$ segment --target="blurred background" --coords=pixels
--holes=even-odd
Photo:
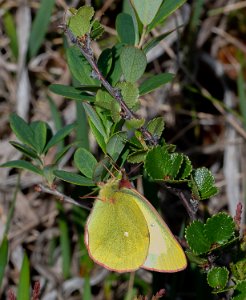
[[[148,54],[147,72],[151,74],[170,72],[175,74],[175,80],[157,91],[141,98],[141,107],[139,114],[148,119],[158,116],[163,116],[166,123],[164,137],[167,142],[177,145],[177,149],[188,155],[194,167],[204,166],[210,169],[214,175],[220,192],[216,197],[204,202],[200,209],[211,214],[226,210],[234,217],[238,201],[245,203],[246,163],[246,90],[245,86],[246,70],[246,1],[220,0],[199,0],[187,2],[161,26],[151,32],[152,37],[171,30],[175,30]],[[24,252],[28,254],[31,273],[31,284],[38,280],[41,287],[41,299],[127,299],[128,292],[145,295],[155,294],[160,288],[166,288],[170,295],[164,299],[213,299],[203,275],[195,267],[179,274],[152,274],[141,269],[135,276],[134,285],[132,275],[127,274],[119,275],[93,265],[87,255],[83,242],[83,229],[88,212],[68,204],[62,205],[52,196],[38,193],[34,188],[40,181],[40,177],[26,172],[18,173],[15,169],[1,168],[0,177],[0,242],[10,213],[11,222],[8,234],[9,242],[9,262],[0,291],[0,299],[7,299],[10,288],[16,294]],[[97,58],[103,49],[111,47],[116,43],[115,19],[118,13],[124,11],[127,0],[110,0],[80,1],[48,0],[38,1],[32,0],[0,1],[0,163],[20,158],[20,155],[8,142],[16,139],[9,126],[9,115],[14,111],[27,121],[42,120],[49,123],[51,128],[55,128],[58,121],[61,127],[74,121],[79,117],[79,110],[75,101],[66,99],[49,91],[49,85],[55,83],[67,85],[71,84],[71,76],[66,60],[64,47],[66,43],[62,31],[58,26],[64,23],[68,7],[77,8],[85,4],[94,5],[97,17],[105,27],[105,33],[98,42],[93,44],[94,53]],[[64,193],[78,198],[80,191],[68,185],[63,185]],[[74,169],[71,164],[72,150],[66,156],[62,164]],[[89,142],[93,153],[97,152],[94,141],[89,134]],[[54,156],[51,150],[46,159],[48,164]],[[69,138],[71,143],[75,136],[74,132]],[[245,211],[243,216],[245,224]]]

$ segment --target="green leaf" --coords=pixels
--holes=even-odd
[[[189,246],[194,253],[198,255],[205,253],[209,251],[211,245],[205,234],[205,228],[203,223],[197,220],[191,223],[186,229],[185,233],[185,237]]]
[[[151,30],[159,24],[161,23],[170,15],[187,1],[188,0],[165,0],[161,5],[155,17],[151,23],[149,24],[148,28],[149,32]]]
[[[27,256],[25,253],[23,260],[19,278],[19,284],[17,294],[17,300],[30,300],[30,272],[29,261]]]
[[[246,280],[246,257],[240,260],[235,263],[231,263],[230,266],[232,273],[235,278],[239,280]]]
[[[107,78],[109,82],[113,87],[119,81],[122,75],[122,70],[121,66],[120,57],[122,51],[124,47],[124,44],[120,43],[117,43],[112,49],[112,63],[110,71],[107,76]]]
[[[103,108],[108,109],[106,110],[111,110],[112,105],[112,102],[116,101],[114,99],[114,98],[105,90],[100,89],[97,91],[95,104],[100,107]]]
[[[215,289],[221,290],[221,289],[225,288],[226,285],[228,281],[229,273],[229,272],[226,267],[212,267],[214,268],[210,269],[207,275],[207,281],[210,286]]]
[[[155,16],[163,0],[151,0],[153,1],[145,0],[132,0],[132,2],[141,21],[143,25],[147,25],[151,23]]]
[[[95,125],[94,125],[90,119],[89,120],[89,125],[93,135],[95,138],[98,144],[104,153],[106,154],[106,143],[105,139],[106,140],[103,135],[99,132]]]
[[[227,241],[233,236],[235,228],[235,224],[232,217],[227,214],[223,212],[222,212],[215,215],[208,219],[205,225],[205,229],[206,235],[211,243],[215,243],[222,244]]]
[[[61,170],[55,170],[54,172],[55,176],[56,176],[60,179],[67,182],[71,183],[75,185],[86,186],[94,186],[95,184],[92,180],[88,178],[74,173]]]
[[[212,174],[207,168],[203,167],[195,170],[193,170],[192,175],[190,186],[192,189],[193,194],[196,198],[200,200],[207,199],[217,194],[218,192],[218,188],[214,186],[214,178]]]
[[[41,170],[29,162],[22,160],[14,160],[5,163],[1,165],[0,166],[0,167],[4,167],[15,168],[24,169],[35,173],[39,175],[43,176],[43,174],[42,170]]]
[[[52,147],[58,143],[62,140],[68,135],[69,135],[72,130],[74,129],[75,125],[76,124],[69,124],[67,125],[56,132],[56,133],[49,141],[44,150],[44,152],[46,152]]]
[[[146,128],[151,134],[159,139],[160,139],[161,136],[164,129],[165,124],[164,119],[163,117],[158,117],[149,121],[146,127]]]
[[[121,82],[117,84],[116,87],[120,89],[121,94],[124,100],[124,101],[130,109],[134,107],[138,102],[139,91],[136,84],[129,82]]]
[[[33,22],[29,40],[29,53],[31,58],[35,56],[38,52],[38,51],[44,40],[45,34],[48,28],[49,23],[51,19],[51,14],[54,7],[55,1],[56,0],[42,0],[39,9]]]
[[[38,155],[37,154],[33,149],[29,147],[24,144],[23,144],[13,141],[8,142],[19,151],[23,153],[26,156],[32,159],[38,159]]]
[[[69,28],[75,36],[76,37],[81,37],[90,32],[91,28],[91,20],[94,15],[94,11],[93,7],[89,6],[82,6],[76,11],[75,12],[73,16],[69,18],[68,22],[68,26]]]
[[[145,165],[145,169],[150,177],[157,180],[170,180],[175,179],[179,171],[182,164],[183,158],[182,154],[174,153],[168,154],[167,149],[163,147],[157,146],[149,151],[146,158]]]
[[[7,11],[6,11],[3,17],[3,21],[5,29],[5,32],[8,37],[10,41],[10,47],[13,54],[16,60],[18,57],[18,40],[16,30],[16,26],[14,22],[14,20],[11,14]]]
[[[137,81],[143,74],[145,70],[147,64],[147,60],[145,55],[144,52],[139,49],[132,46],[126,46],[128,47],[124,47],[121,53],[120,58],[121,67],[126,81],[133,82],[133,83]]]
[[[95,157],[87,150],[84,148],[81,148],[77,149],[74,155],[74,161],[76,166],[80,171],[83,174],[87,177],[90,178],[92,178],[94,169],[97,163],[97,161]]]
[[[144,45],[142,50],[143,50],[146,55],[152,48],[153,48],[159,44],[159,42],[166,38],[166,37],[176,30],[176,28],[172,30],[171,30],[160,35],[155,37],[148,42]]]
[[[127,161],[130,163],[139,163],[144,162],[146,158],[147,152],[146,150],[139,150],[137,151],[136,151],[132,153],[127,157]]]
[[[186,178],[191,175],[192,169],[192,165],[190,160],[187,156],[182,154],[183,158],[183,162],[182,163],[179,171],[177,175],[176,179],[180,179],[181,180]]]
[[[236,287],[234,292],[232,300],[245,300],[246,298],[246,280],[239,282]]]
[[[95,101],[95,97],[81,90],[81,89],[70,86],[63,85],[57,84],[53,84],[49,86],[50,91],[51,91],[56,94],[60,95],[66,98],[81,101],[91,101],[91,102]]]
[[[113,159],[115,162],[119,157],[121,153],[124,148],[127,141],[127,136],[126,132],[117,132],[110,137],[106,146],[106,150],[109,156],[110,155]]]
[[[95,40],[101,37],[104,32],[104,27],[102,26],[98,20],[94,20],[92,24],[91,32],[90,34],[90,38],[93,40]]]
[[[92,107],[92,106],[87,103],[83,103],[83,105],[87,115],[91,122],[100,133],[103,137],[105,139],[107,139],[107,134],[103,124],[101,120],[96,112]]]
[[[135,45],[135,38],[136,34],[135,33],[134,24],[132,16],[126,13],[121,13],[117,15],[116,22],[116,28],[119,38],[120,42],[130,45]]]
[[[133,118],[135,119],[126,120],[125,123],[126,127],[130,130],[134,130],[139,128],[143,126],[145,122],[145,119],[141,119]]]
[[[173,80],[174,76],[173,74],[169,73],[163,73],[165,74],[160,74],[152,76],[141,84],[139,88],[139,92],[140,96],[149,93],[154,90],[163,85]]]
[[[35,121],[30,124],[31,129],[33,130],[34,136],[35,147],[38,153],[41,154],[43,153],[44,148],[46,144],[47,134],[47,126],[45,122],[41,121]]]
[[[191,250],[187,250],[185,251],[187,258],[188,258],[190,263],[194,263],[201,267],[208,264],[208,260],[205,258],[203,258],[197,255],[192,251]]]
[[[61,203],[57,202],[57,206],[59,213],[58,221],[60,233],[60,245],[62,257],[62,271],[64,279],[66,279],[70,276],[71,268],[71,239],[69,230],[70,228],[65,211],[64,207]]]
[[[101,182],[105,182],[108,178],[109,174],[108,170],[111,170],[112,168],[112,159],[109,157],[107,156],[102,159],[102,160],[98,162],[94,170],[93,177],[93,181],[97,183]]]
[[[0,289],[1,287],[3,278],[8,261],[8,240],[6,236],[5,235],[0,246]]]
[[[57,152],[53,161],[54,164],[58,164],[59,162],[63,157],[68,150],[72,147],[77,146],[78,142],[76,143],[77,142],[69,144],[66,146],[61,148],[61,150]]]
[[[66,53],[69,68],[71,73],[74,77],[81,85],[86,86],[100,86],[100,81],[91,77],[90,74],[92,74],[92,69],[88,62],[87,61],[81,53],[78,47],[74,46],[67,48]]]
[[[85,276],[84,278],[83,293],[83,299],[86,300],[91,300],[93,299],[92,295],[90,282],[90,278],[89,276]]]
[[[107,48],[103,50],[98,59],[98,60],[97,64],[99,69],[105,78],[107,76],[112,66],[112,50]]]
[[[32,148],[36,150],[36,148],[34,142],[34,135],[32,130],[28,124],[20,117],[16,114],[11,114],[10,119],[10,126],[12,130],[20,141],[28,145]]]

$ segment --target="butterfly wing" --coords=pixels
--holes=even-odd
[[[92,211],[87,221],[85,233],[85,242],[90,256],[94,261],[108,269],[119,272],[129,272],[140,268],[146,259],[148,253],[149,243],[149,230],[144,216],[139,207],[132,198],[134,197],[121,192],[116,192],[111,199],[106,199],[108,201],[96,200]]]
[[[150,235],[150,242],[148,254],[147,258],[142,267],[146,269],[161,272],[176,272],[185,269],[187,265],[186,257],[183,250],[180,245],[175,238],[166,224],[160,216],[154,207],[150,204],[148,200],[135,190],[133,189],[128,189],[124,188],[123,191],[129,195],[132,195],[142,212],[147,222]]]

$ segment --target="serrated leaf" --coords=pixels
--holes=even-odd
[[[66,53],[68,65],[71,73],[74,77],[81,85],[86,86],[100,86],[100,81],[91,77],[90,74],[92,74],[92,69],[88,62],[81,53],[77,46],[73,46],[66,49]]]
[[[5,235],[1,243],[0,248],[0,287],[1,289],[2,281],[4,276],[6,265],[7,267],[8,259],[8,240],[6,236]]]
[[[38,153],[41,154],[43,153],[44,148],[46,144],[47,134],[47,126],[45,122],[41,121],[35,121],[30,124],[31,129],[33,130],[34,136],[35,147]]]
[[[207,199],[217,194],[218,192],[218,188],[214,186],[214,178],[212,174],[207,168],[203,167],[197,169],[192,172],[192,178],[190,186],[191,186],[194,196],[196,197],[200,200]]]
[[[139,128],[143,126],[145,122],[145,119],[139,119],[133,118],[135,119],[125,120],[125,124],[128,129],[130,130],[134,130]]]
[[[166,0],[164,1],[163,1],[160,7],[152,22],[149,24],[148,28],[149,32],[151,30],[159,24],[161,23],[170,15],[188,0],[174,0],[176,1],[170,0]]]
[[[106,148],[107,154],[111,156],[114,161],[116,161],[119,157],[121,153],[124,148],[127,141],[127,133],[125,132],[117,132],[110,137],[106,146]]]
[[[173,153],[169,154],[166,150],[168,149],[158,146],[149,151],[146,158],[145,163],[145,169],[150,177],[157,180],[170,180],[175,179],[178,173],[182,163],[183,159],[182,155],[177,153]]]
[[[231,263],[230,266],[232,273],[235,278],[239,280],[246,280],[246,257],[240,260],[235,263]]]
[[[94,15],[94,11],[93,7],[89,6],[83,6],[79,8],[74,15],[69,18],[68,22],[68,26],[72,32],[76,37],[81,37],[90,32],[91,26],[91,20]]]
[[[141,84],[139,88],[139,92],[140,96],[147,94],[165,84],[173,80],[174,76],[174,74],[168,73],[163,73],[165,74],[160,74],[152,76],[146,80]]]
[[[146,127],[149,132],[154,136],[158,137],[158,139],[160,138],[164,129],[165,124],[164,119],[163,117],[158,117],[149,121]]]
[[[30,300],[30,270],[29,261],[27,255],[25,254],[23,258],[23,260],[19,278],[19,284],[17,294],[17,300]]]
[[[86,177],[74,173],[61,170],[55,170],[54,172],[55,176],[62,180],[76,185],[85,186],[95,186],[95,183],[90,179]]]
[[[12,130],[20,141],[27,145],[36,150],[34,143],[34,135],[32,130],[28,124],[20,117],[16,114],[11,114],[10,119],[10,126]]]
[[[177,177],[177,179],[185,179],[191,174],[192,170],[192,165],[190,160],[187,155],[182,154],[183,158],[183,161],[179,170]]]
[[[98,20],[94,20],[92,24],[90,36],[92,40],[94,40],[98,39],[102,36],[104,32],[104,28]]]
[[[120,55],[120,62],[122,70],[124,76],[126,81],[134,83],[135,82],[142,76],[145,70],[147,64],[147,60],[145,55],[144,52],[139,49],[132,46],[126,46],[128,47],[124,47]]]
[[[60,95],[66,98],[81,101],[91,101],[91,102],[95,101],[95,97],[81,90],[81,89],[70,86],[63,85],[59,84],[51,84],[49,87],[50,91],[51,91],[56,94]]]
[[[137,103],[138,101],[139,91],[136,84],[134,84],[130,82],[121,82],[117,84],[116,87],[120,89],[121,94],[124,100],[124,101],[130,109],[134,107]]]
[[[209,240],[211,243],[215,243],[222,244],[227,241],[233,236],[235,228],[235,224],[232,217],[227,214],[223,212],[222,212],[215,215],[208,219],[205,225],[205,229],[206,235]]]
[[[197,220],[195,221],[193,221],[186,229],[185,237],[189,246],[194,253],[198,255],[205,253],[209,251],[211,245],[209,241],[206,237],[204,229],[205,228],[203,223]]]
[[[93,175],[93,171],[97,163],[97,161],[95,157],[87,150],[84,148],[80,148],[78,149],[77,149],[74,155],[74,161],[76,166],[80,171],[83,174],[87,177],[91,179]]]
[[[99,69],[103,75],[105,77],[106,77],[110,70],[112,66],[112,50],[107,48],[103,50],[98,59],[98,60],[97,64]]]
[[[15,168],[24,169],[35,173],[42,176],[43,174],[42,170],[41,170],[29,162],[22,160],[14,160],[5,163],[1,165],[0,166],[1,167],[6,167]]]
[[[146,158],[147,152],[146,150],[139,150],[137,151],[136,151],[132,153],[127,157],[127,161],[130,163],[139,163],[144,162]]]
[[[233,297],[232,300],[245,300],[246,298],[246,280],[239,282],[236,287],[234,291]]]
[[[76,124],[69,124],[67,125],[56,132],[56,133],[49,141],[44,150],[44,152],[46,152],[52,147],[58,143],[62,140],[68,135],[69,135],[72,130],[74,129],[75,125]]]
[[[210,270],[209,271],[207,275],[207,281],[208,283],[212,288],[220,290],[224,288],[228,282],[229,272],[226,267],[215,267]]]
[[[116,28],[120,41],[121,42],[130,45],[135,45],[135,35],[136,37],[135,31],[134,24],[132,16],[126,13],[121,13],[117,15],[116,22]]]
[[[157,13],[160,6],[163,1],[164,0],[151,0],[153,1],[145,0],[132,0],[132,2],[135,8],[140,20],[141,21],[143,25],[147,25],[151,23]]]
[[[23,144],[13,141],[8,142],[15,148],[19,151],[23,153],[26,156],[32,159],[37,159],[38,157],[37,153],[31,148],[27,146],[24,144]]]

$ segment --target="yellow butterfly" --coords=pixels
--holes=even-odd
[[[85,230],[85,243],[91,258],[97,263],[110,270],[118,272],[130,272],[142,268],[159,272],[176,272],[185,269],[187,265],[186,257],[181,247],[172,234],[170,230],[153,206],[144,197],[128,184],[126,185],[122,180],[114,178],[108,181],[101,189],[98,197],[88,218]]]

